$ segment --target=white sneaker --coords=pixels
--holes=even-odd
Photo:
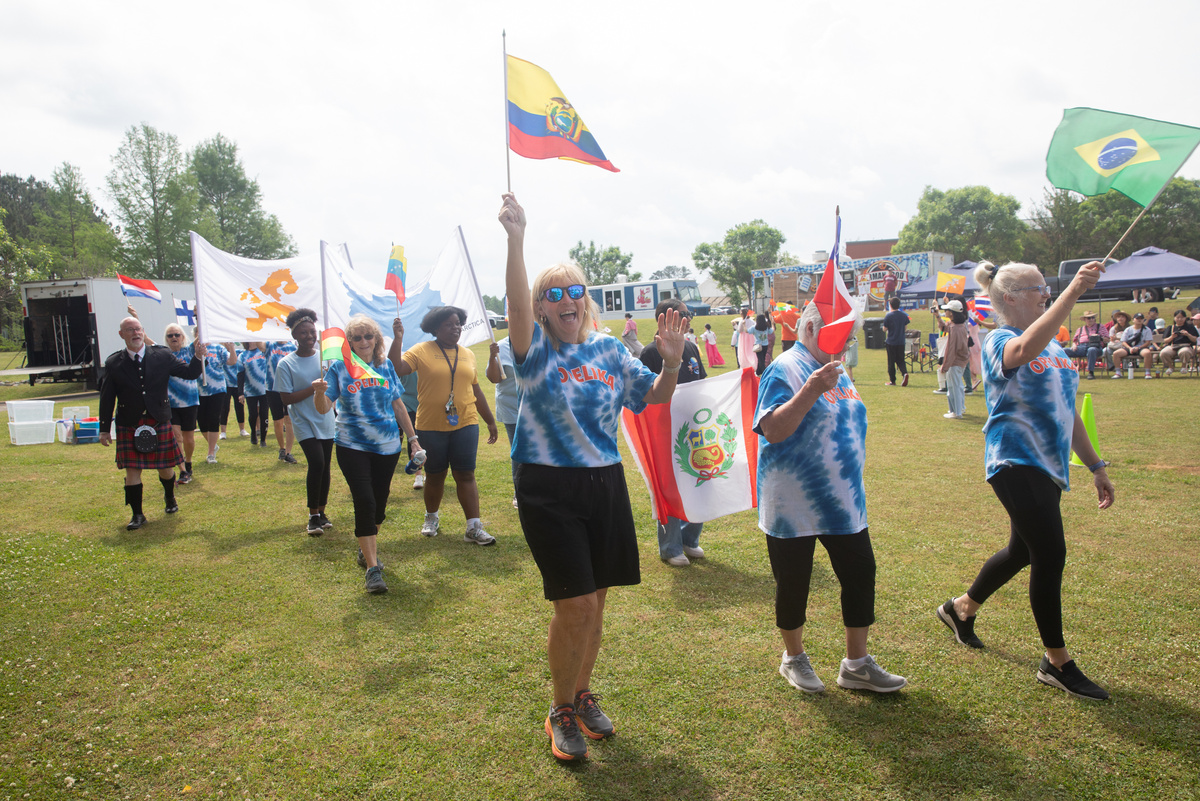
[[[690,561],[686,554],[680,554],[673,557],[663,559],[663,561],[669,565],[677,567],[690,566]]]
[[[227,439],[227,433],[223,431],[219,433],[219,440],[223,440]]]
[[[1118,370],[1114,370],[1112,377],[1114,379],[1119,379],[1123,378],[1121,370],[1117,369]]]
[[[846,660],[842,660],[837,681],[838,686],[848,689],[860,689],[883,693],[894,692],[906,686],[907,682],[905,677],[892,674],[876,664],[869,654],[864,665],[856,669],[849,668]]]
[[[439,513],[426,513],[421,529],[421,534],[427,537],[432,537],[437,536],[439,529]]]
[[[952,412],[948,412],[944,414],[943,413],[943,417],[947,419],[961,419],[962,415],[960,414],[956,414]]]
[[[206,458],[206,462],[209,464],[217,464],[217,458],[215,453],[213,454],[209,454]]]
[[[685,555],[693,559],[705,558],[705,554],[702,548],[698,546],[694,547],[685,546],[683,546],[683,551]]]
[[[1173,372],[1173,368],[1167,368],[1165,372],[1165,375],[1169,377],[1170,376],[1171,376]]]
[[[1147,379],[1152,379],[1152,374],[1148,371],[1144,373],[1144,378]]]
[[[244,429],[243,428],[240,432],[240,436],[244,437],[249,436],[250,436],[250,432]]]
[[[517,499],[514,497],[512,500],[512,506],[514,509],[519,508]]]
[[[491,545],[496,542],[495,538],[486,532],[481,525],[468,528],[464,536],[464,541],[468,543],[472,543],[483,546]]]
[[[419,472],[421,473],[417,473],[414,479],[413,488],[415,490],[423,489],[425,482],[425,478],[423,472]]]
[[[812,668],[806,654],[802,654],[789,658],[785,648],[782,658],[779,672],[788,682],[791,686],[809,693],[819,693],[825,691],[825,686]]]

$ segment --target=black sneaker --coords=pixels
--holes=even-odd
[[[331,529],[333,526],[333,524],[325,514],[324,512],[319,512],[318,515],[321,525],[323,529]]]
[[[985,644],[974,634],[973,627],[976,616],[972,616],[964,621],[959,619],[953,607],[953,600],[952,598],[936,609],[937,616],[954,634],[957,642],[973,648],[983,648]]]
[[[147,523],[147,518],[142,514],[134,514],[126,527],[127,531],[137,530]]]
[[[165,510],[165,514],[174,514],[179,511],[179,507],[175,498],[173,497],[166,501]]]
[[[298,464],[298,460],[290,453],[285,452],[280,458],[283,462],[290,464]]]
[[[181,471],[181,472],[176,482],[177,485],[183,485],[190,484],[193,479],[192,473],[189,471]]]
[[[545,721],[544,727],[550,742],[553,755],[560,760],[569,761],[586,758],[588,754],[587,744],[577,724],[574,709],[569,703],[556,707],[552,706]]]
[[[1067,662],[1060,668],[1055,668],[1047,656],[1043,655],[1037,675],[1038,682],[1061,689],[1074,697],[1087,700],[1107,700],[1110,696],[1108,692],[1087,678],[1079,669],[1073,660]]]
[[[386,593],[388,589],[382,575],[382,566],[377,564],[376,566],[367,569],[366,575],[365,586],[367,592],[375,594]]]
[[[594,695],[589,690],[584,690],[576,695],[574,700],[576,721],[583,734],[592,739],[599,740],[615,734],[615,728],[611,720],[600,708],[598,704],[598,696]]]
[[[311,537],[321,536],[324,532],[324,531],[320,521],[320,515],[314,514],[309,517],[307,528],[307,534]]]

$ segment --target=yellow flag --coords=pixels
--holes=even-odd
[[[936,292],[952,294],[962,294],[965,289],[965,276],[951,274],[938,271],[937,276]]]

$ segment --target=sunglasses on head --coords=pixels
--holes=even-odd
[[[375,337],[374,332],[369,332],[359,335],[354,335],[350,336],[350,340],[356,343],[363,340],[369,341],[373,341]]]
[[[557,302],[561,301],[564,295],[564,290],[568,298],[573,300],[577,300],[583,297],[585,293],[585,289],[584,285],[576,284],[565,288],[559,287],[554,287],[546,289],[544,293],[545,298],[551,302]]]

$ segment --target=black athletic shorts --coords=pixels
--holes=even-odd
[[[222,407],[227,396],[226,392],[206,396],[200,395],[197,417],[199,429],[202,433],[220,431],[220,420]]]
[[[556,467],[532,464],[517,464],[515,488],[520,520],[526,540],[542,575],[545,598],[552,601],[586,595],[606,587],[640,584],[640,570],[636,532],[623,470],[620,464],[595,468]]]
[[[289,416],[287,407],[282,401],[279,392],[271,390],[267,390],[266,395],[271,415],[271,419],[277,421],[285,418]]]
[[[172,410],[171,422],[173,426],[179,426],[182,432],[194,431],[196,428],[199,406],[190,406],[179,408],[173,407]]]

